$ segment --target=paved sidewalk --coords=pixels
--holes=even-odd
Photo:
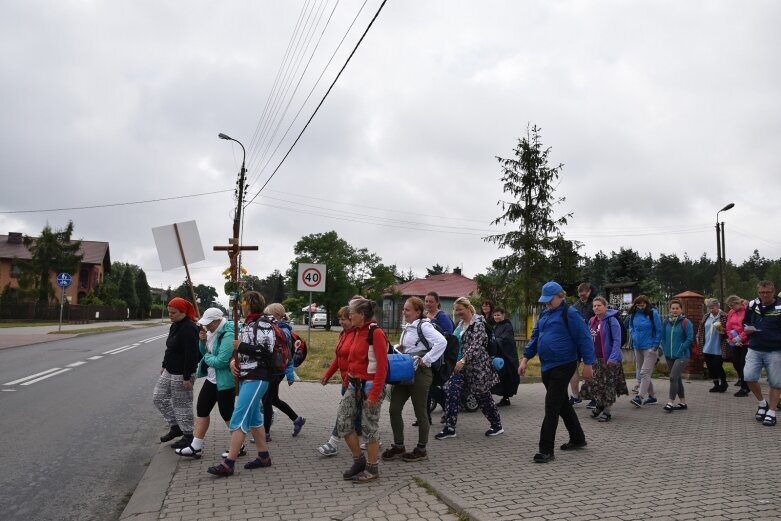
[[[62,334],[49,334],[57,332],[59,328],[58,324],[39,326],[25,326],[0,328],[0,349],[12,347],[16,347],[60,340],[75,337],[79,334],[68,334],[67,331],[90,329],[115,326],[121,326],[131,328],[140,328],[161,325],[160,321],[148,321],[144,323],[138,320],[128,320],[128,321],[94,322],[86,324],[62,324]]]
[[[179,458],[163,445],[121,519],[180,521],[202,519],[225,521],[256,519],[357,520],[458,519],[457,510],[464,509],[472,519],[585,520],[687,519],[728,520],[781,519],[779,427],[764,427],[753,419],[756,403],[753,398],[734,398],[735,386],[724,394],[709,393],[710,381],[685,382],[689,410],[665,413],[659,405],[635,409],[624,395],[613,408],[613,421],[604,424],[593,421],[583,404],[577,408],[588,439],[587,449],[573,453],[557,451],[554,463],[533,464],[541,421],[544,389],[541,384],[522,385],[510,408],[500,408],[506,433],[491,439],[483,435],[488,425],[481,413],[461,413],[456,438],[436,442],[432,435],[438,431],[440,410],[434,412],[428,462],[380,462],[381,479],[362,486],[341,480],[341,473],[352,461],[343,443],[337,456],[324,459],[315,450],[330,434],[339,397],[338,386],[304,382],[281,390],[281,397],[308,420],[298,438],[291,437],[292,422],[278,412],[270,445],[273,467],[250,471],[242,468],[255,451],[238,460],[234,477],[218,479],[206,473],[207,467],[220,461],[220,454],[228,445],[228,433],[215,411],[201,461]],[[410,404],[405,407],[407,446],[412,448],[417,437]],[[391,440],[386,401],[383,405],[381,435],[386,447]],[[416,483],[415,477],[438,492],[436,498]],[[660,379],[655,383],[662,397],[669,385]],[[568,440],[562,423],[556,446]]]

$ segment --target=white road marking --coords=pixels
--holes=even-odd
[[[1,389],[1,391],[6,392],[16,392],[16,389]]]
[[[138,347],[138,345],[133,345],[129,346],[126,346],[123,348],[119,350],[113,350],[115,351],[108,353],[113,355],[122,353],[123,352],[128,351],[136,347]]]
[[[24,381],[38,377],[61,369],[57,367],[51,369],[28,376],[20,379],[5,383],[4,385],[14,385]]]
[[[67,368],[48,374],[39,378],[22,383],[21,385],[26,386],[46,379],[66,372],[71,370],[70,368]]]
[[[130,346],[125,345],[127,346],[122,346],[118,348],[113,349],[102,353],[104,355],[111,354],[117,351],[122,350]]]
[[[89,357],[88,360],[95,360],[99,359],[103,357],[102,355],[97,355],[95,356]]]
[[[87,362],[82,361],[78,361],[67,365],[66,367],[76,367],[84,364]]]

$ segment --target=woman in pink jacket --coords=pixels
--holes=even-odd
[[[728,313],[725,329],[728,344],[732,350],[732,362],[735,369],[738,374],[739,379],[736,385],[740,386],[740,389],[733,396],[740,397],[745,397],[749,395],[749,391],[747,386],[743,379],[743,373],[749,340],[743,329],[743,325],[746,309],[746,301],[735,295],[731,295],[726,299],[726,303],[730,310]]]

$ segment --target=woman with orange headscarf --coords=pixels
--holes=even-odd
[[[183,298],[177,297],[168,302],[168,313],[172,322],[168,337],[160,375],[153,394],[153,402],[165,419],[169,426],[169,432],[160,437],[161,444],[180,437],[182,438],[173,444],[172,448],[184,448],[189,446],[193,439],[193,385],[200,356],[198,345],[199,326],[196,324],[197,318],[193,305]]]

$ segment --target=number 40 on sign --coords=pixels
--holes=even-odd
[[[313,264],[299,263],[298,268],[297,287],[298,291],[309,292],[325,292],[326,264]]]

